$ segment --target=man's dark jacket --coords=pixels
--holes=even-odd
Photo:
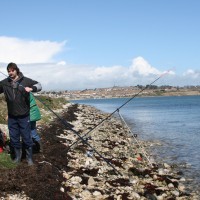
[[[22,116],[29,115],[30,107],[30,96],[28,92],[26,92],[24,87],[29,87],[33,89],[32,93],[33,92],[36,92],[41,90],[41,84],[36,81],[26,77],[25,78],[21,72],[20,72],[18,76],[19,76],[18,80],[14,81],[10,78],[9,77],[1,81],[0,82],[0,93],[4,93],[7,104],[8,111],[8,115],[15,116]]]

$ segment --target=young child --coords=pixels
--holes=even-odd
[[[35,146],[36,144],[36,149],[37,149],[41,152],[42,152],[42,148],[41,139],[37,132],[36,125],[36,121],[39,121],[41,118],[41,114],[39,108],[36,103],[35,99],[32,93],[30,93],[30,118],[31,132],[31,136],[33,140],[34,144]],[[34,147],[33,148],[34,150]]]

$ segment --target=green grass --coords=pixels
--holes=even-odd
[[[67,103],[66,99],[61,97],[55,98],[50,97],[46,96],[36,96],[36,100],[37,104],[40,108],[42,108],[46,110],[48,110],[46,106],[47,106],[52,109],[59,109],[63,107],[61,106]]]
[[[52,117],[55,117],[53,113],[47,108],[49,108],[55,111],[55,113],[57,109],[62,109],[65,104],[69,103],[66,99],[61,97],[55,98],[50,97],[46,96],[37,96],[36,99],[37,104],[40,109],[40,110],[42,117],[39,123],[43,124],[47,124],[52,121]]]
[[[17,167],[16,166],[15,162],[14,164],[13,162],[10,156],[10,155],[5,152],[1,152],[3,153],[0,153],[0,169],[9,169]]]
[[[160,96],[161,96],[166,92],[163,90],[158,90],[160,91],[155,91],[155,95]]]

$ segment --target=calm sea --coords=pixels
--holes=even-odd
[[[194,179],[189,182],[190,186],[200,191],[200,96],[180,96],[174,97],[155,97],[135,98],[120,109],[120,113],[132,130],[133,133],[138,135],[138,139],[147,140],[158,141],[160,145],[154,147],[152,153],[157,161],[160,161],[179,166],[184,174],[183,177]],[[111,113],[125,103],[129,99],[125,98],[115,98],[113,99],[95,99],[72,101],[77,103],[95,106],[97,108],[103,111]]]

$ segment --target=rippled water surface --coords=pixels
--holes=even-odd
[[[173,164],[175,163],[187,167],[183,169],[185,177],[190,177],[194,179],[191,184],[200,189],[200,96],[182,96],[180,97],[157,97],[135,98],[120,109],[120,113],[132,129],[133,133],[138,135],[139,138],[146,140],[157,140],[161,142],[162,146],[157,146],[154,150],[155,155],[161,160]],[[117,98],[115,99],[97,99],[73,101],[83,104],[91,105],[103,111],[112,113],[129,99],[123,98]]]

